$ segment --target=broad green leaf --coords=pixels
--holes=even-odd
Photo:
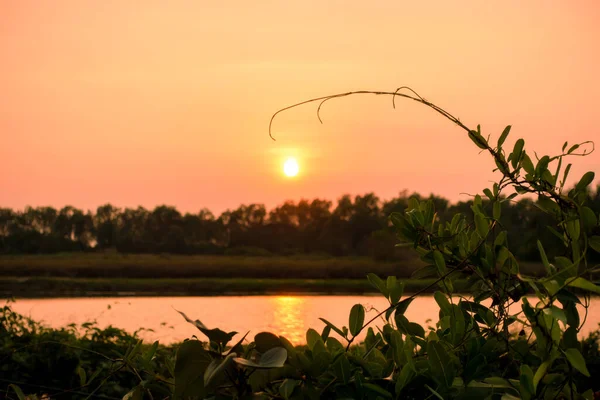
[[[327,320],[323,318],[318,318],[333,330],[339,335],[343,337],[345,337],[344,333],[341,329],[337,327]]]
[[[357,304],[352,307],[349,318],[349,326],[350,332],[354,337],[361,331],[364,321],[365,316],[365,312],[364,308],[361,304]]]
[[[580,216],[583,227],[587,230],[588,230],[596,226],[597,226],[598,222],[597,217],[593,210],[592,211],[589,207],[583,206],[580,211]]]
[[[389,293],[385,282],[375,274],[371,273],[369,273],[368,275],[367,273],[367,278],[371,285],[378,290],[386,297],[388,297]]]
[[[593,283],[583,278],[580,277],[575,279],[570,279],[567,281],[567,285],[573,287],[579,288],[582,289],[599,294],[600,294],[600,286],[596,285]]]
[[[396,397],[398,398],[403,388],[414,378],[416,374],[414,370],[408,365],[404,365],[400,371],[397,377],[395,388]]]
[[[432,372],[433,378],[435,380],[442,385],[449,388],[451,386],[455,376],[455,372],[451,360],[442,344],[439,343],[441,342],[431,341],[427,343],[428,362]]]
[[[229,366],[236,354],[233,353],[228,355],[223,359],[213,359],[206,369],[204,375],[204,386],[207,387],[217,379],[220,377],[223,378],[225,369]]]
[[[281,347],[282,345],[281,340],[275,335],[269,332],[261,332],[256,334],[254,340],[255,345],[258,352],[263,353],[275,347]]]
[[[281,384],[279,388],[279,393],[283,398],[287,400],[291,398],[296,387],[300,385],[301,383],[302,382],[294,379],[285,379]]]
[[[404,283],[399,281],[397,281],[394,286],[390,289],[389,294],[389,300],[391,304],[395,304],[398,302],[402,295],[404,291]]]
[[[452,311],[451,306],[446,296],[442,293],[438,291],[437,290],[434,294],[434,298],[440,308],[445,315],[449,315]]]
[[[205,394],[204,381],[203,375],[206,369],[212,360],[209,354],[204,348],[201,342],[195,340],[191,340],[183,342],[178,348],[174,370],[175,386],[174,392],[176,397],[183,398],[198,396],[202,398]]]
[[[501,135],[498,140],[497,147],[500,148],[506,139],[511,129],[511,125],[508,125],[503,131]]]
[[[528,400],[532,398],[535,394],[533,379],[533,372],[528,365],[522,364],[520,370],[520,392],[523,400]]]
[[[487,237],[487,235],[489,231],[489,225],[487,220],[483,215],[479,214],[475,214],[474,219],[477,231],[480,237],[483,238]]]
[[[544,312],[548,315],[550,315],[554,318],[566,324],[567,322],[567,318],[564,311],[556,306],[552,306],[548,308],[544,308]]]
[[[352,368],[349,361],[345,354],[343,354],[333,363],[333,369],[334,373],[339,380],[344,383],[348,383],[351,377],[352,372]]]
[[[581,354],[578,349],[572,348],[568,348],[565,352],[566,357],[571,365],[585,376],[590,377],[590,374],[588,370],[586,365],[585,360]]]
[[[512,165],[513,168],[517,168],[518,163],[521,159],[522,152],[524,145],[524,140],[522,139],[518,139],[515,144],[513,150],[511,157],[511,161]]]
[[[501,203],[497,201],[496,200],[493,204],[493,217],[495,220],[499,220],[501,216]]]
[[[588,243],[589,247],[593,249],[595,251],[600,253],[600,236],[592,236],[588,238]]]
[[[541,379],[543,378],[546,373],[548,369],[552,364],[553,360],[551,359],[547,360],[540,365],[536,371],[536,372],[533,378],[533,384],[534,394],[537,390],[537,387]]]
[[[326,325],[323,329],[322,333],[321,334],[322,340],[325,342],[328,338],[331,331],[331,327],[330,327]]]
[[[525,152],[522,157],[522,166],[526,173],[533,175],[535,172],[535,168],[532,162],[530,157]]]
[[[308,348],[312,351],[317,343],[319,342],[323,343],[323,341],[320,334],[315,330],[311,328],[307,330],[306,335],[306,339]]]
[[[440,251],[436,250],[433,253],[434,262],[438,271],[440,275],[444,275],[447,271],[446,264],[443,256]]]
[[[278,368],[283,367],[287,358],[287,352],[285,348],[280,347],[276,347],[269,350],[262,355],[258,363],[239,357],[233,359],[236,363],[240,365],[257,369],[265,369]]]
[[[577,184],[576,187],[577,189],[582,190],[586,188],[589,184],[591,184],[594,179],[595,175],[594,172],[590,171],[586,173],[585,173]]]

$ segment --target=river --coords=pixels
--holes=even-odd
[[[178,342],[195,334],[202,336],[198,330],[184,321],[175,310],[184,311],[191,319],[200,319],[207,327],[239,332],[243,334],[250,330],[249,338],[260,331],[268,331],[284,336],[294,344],[304,344],[306,330],[311,327],[321,331],[324,325],[318,318],[323,317],[338,326],[348,325],[348,314],[353,305],[359,303],[366,307],[368,319],[387,306],[387,302],[382,296],[224,296],[220,297],[149,297],[21,299],[12,304],[14,310],[52,327],[62,327],[73,323],[78,325],[93,320],[102,328],[110,325],[124,329],[131,333],[141,328],[150,329],[140,332],[140,337],[147,341],[157,340],[165,344]],[[430,320],[437,321],[438,307],[432,296],[419,296],[412,303],[405,314],[409,320],[427,326]],[[600,321],[600,298],[592,298],[586,321],[580,334],[585,335],[598,328]],[[583,308],[580,312],[583,321]]]

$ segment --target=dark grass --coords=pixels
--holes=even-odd
[[[54,255],[30,255],[0,256],[0,276],[32,276],[90,278],[187,278],[191,277],[218,278],[239,278],[286,279],[290,278],[305,279],[364,279],[367,273],[372,272],[382,276],[391,276],[408,277],[418,268],[424,264],[416,258],[400,262],[382,262],[366,257],[294,256],[210,256],[160,255],[144,254],[126,255],[115,253],[63,253]]]
[[[0,277],[0,297],[26,298],[69,297],[126,296],[205,296],[228,295],[307,294],[331,294],[335,295],[354,294],[376,294],[375,290],[366,279],[261,279],[241,278],[163,278],[157,279],[87,278],[36,277]],[[423,289],[432,283],[434,279],[413,280],[409,279],[405,281],[405,292],[415,292]]]

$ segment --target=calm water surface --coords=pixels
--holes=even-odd
[[[160,340],[164,344],[181,341],[199,332],[185,321],[175,310],[184,311],[191,319],[199,319],[209,328],[218,327],[226,331],[251,332],[250,337],[261,331],[269,331],[286,337],[294,344],[305,343],[305,332],[310,327],[321,330],[324,325],[318,318],[323,317],[338,326],[348,325],[348,312],[355,303],[363,304],[367,310],[366,320],[376,314],[376,310],[384,310],[389,303],[380,296],[226,296],[222,297],[154,297],[85,298],[45,299],[20,299],[12,306],[15,310],[53,327],[61,327],[72,323],[79,324],[95,320],[101,328],[111,325],[133,332],[141,328],[153,329],[139,334],[146,341]],[[405,314],[409,320],[427,326],[429,318],[437,322],[438,307],[432,296],[422,296],[415,299]],[[597,329],[600,322],[600,298],[593,298],[582,333],[587,336],[590,331]]]

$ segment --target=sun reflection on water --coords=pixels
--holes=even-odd
[[[294,344],[302,344],[305,340],[304,322],[306,303],[306,298],[293,296],[277,296],[269,300],[273,303],[273,326],[274,332],[277,332]]]

